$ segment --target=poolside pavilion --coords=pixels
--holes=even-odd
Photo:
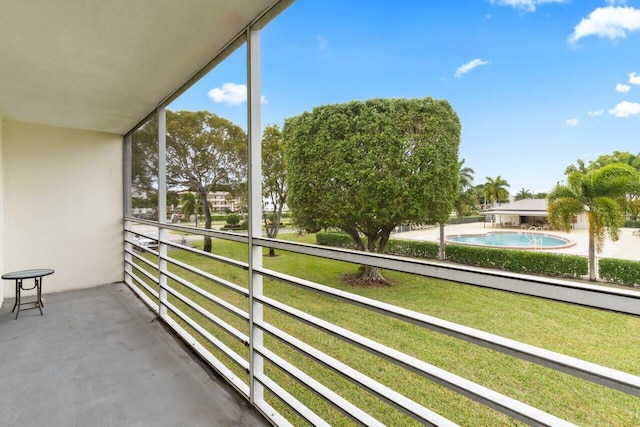
[[[264,248],[448,280],[460,285],[481,287],[636,316],[640,315],[640,296],[637,292],[545,278],[270,239],[262,236],[260,31],[293,4],[293,0],[100,1],[62,0],[57,1],[7,0],[0,7],[0,272],[49,267],[56,273],[44,279],[46,302],[42,318],[35,309],[13,321],[14,283],[6,281],[0,288],[0,358],[3,362],[0,402],[4,422],[14,425],[249,425],[307,423],[326,426],[325,411],[313,410],[298,390],[302,389],[348,421],[368,425],[384,424],[368,412],[371,399],[382,403],[387,411],[429,426],[454,424],[415,398],[342,361],[327,348],[312,347],[304,334],[295,337],[270,321],[276,314],[335,339],[411,376],[418,376],[497,414],[535,425],[569,425],[557,416],[428,363],[423,357],[388,346],[282,301],[265,291],[270,282],[289,287],[293,296],[305,292],[376,313],[386,320],[407,324],[557,371],[634,396],[640,396],[640,377],[583,360],[314,282],[304,271],[291,275],[262,266]],[[166,107],[239,48],[246,51],[249,223],[248,235],[202,230],[167,222]],[[156,116],[158,221],[142,220],[132,215],[132,141],[135,130],[150,123]],[[366,395],[368,399],[346,399],[344,389],[332,389],[278,352],[286,346]],[[191,233],[243,245],[245,258],[207,253],[174,240],[171,233]],[[133,249],[140,226],[155,230],[159,239],[158,248],[142,253]],[[208,261],[206,268],[178,260],[180,252]],[[234,280],[220,276],[224,266],[234,269]],[[288,380],[277,382],[274,371]]]
[[[547,209],[548,203],[547,199],[523,199],[493,207],[483,212],[487,215],[492,215],[492,224],[496,226],[505,227],[513,227],[526,229],[530,227],[541,227],[549,230],[548,213]],[[577,229],[588,228],[584,215],[579,215],[574,219],[573,228]]]

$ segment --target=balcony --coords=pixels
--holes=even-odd
[[[270,424],[224,381],[205,366],[159,321],[124,284],[112,284],[89,289],[47,294],[43,317],[37,310],[24,311],[16,321],[10,313],[14,300],[6,300],[0,310],[0,328],[3,338],[0,344],[0,376],[3,382],[0,397],[4,424],[28,426],[55,425],[173,425],[262,426]]]
[[[263,238],[130,219],[126,220],[126,282],[150,307],[243,395],[277,425],[324,424],[359,423],[452,425],[450,418],[465,426],[476,420],[482,425],[507,425],[517,420],[533,425],[580,425],[586,406],[575,408],[572,403],[552,408],[547,398],[552,395],[577,397],[575,390],[610,396],[599,403],[615,414],[627,404],[636,405],[634,397],[640,395],[640,377],[608,367],[614,361],[599,358],[600,364],[589,362],[592,349],[607,345],[606,329],[619,322],[632,330],[637,330],[638,292],[468,267],[451,264],[359,252]],[[421,277],[434,277],[452,281],[444,288],[477,287],[493,290],[484,304],[497,306],[491,313],[517,329],[528,327],[525,316],[511,308],[503,295],[526,299],[531,307],[565,302],[555,307],[574,321],[587,314],[583,306],[601,323],[589,325],[593,334],[579,352],[561,342],[571,342],[571,327],[560,323],[538,324],[538,336],[557,328],[567,331],[553,351],[427,315],[413,305],[411,309],[387,303],[382,293],[370,292],[373,298],[318,283],[304,266],[285,260],[297,256],[314,263],[340,261],[342,271],[364,264]],[[141,228],[158,227],[161,242],[158,251],[136,252],[133,237]],[[211,236],[219,253],[206,253],[196,247],[186,245],[177,235],[188,232]],[[441,349],[455,345],[457,366],[442,358],[434,365]],[[274,248],[281,254],[277,261],[268,261],[261,253],[268,248]],[[461,415],[470,407],[484,406],[479,419]],[[546,383],[538,397],[527,388]],[[423,402],[439,392],[448,397]],[[420,348],[418,342],[427,339],[434,345]],[[369,327],[358,318],[376,318]],[[510,366],[507,371],[492,368],[499,365]],[[390,336],[382,331],[399,331]]]
[[[598,403],[608,411],[631,412],[628,418],[638,422],[640,379],[633,356],[627,370],[584,360],[567,345],[548,350],[493,332],[442,319],[418,307],[405,307],[319,283],[300,265],[290,270],[264,261],[263,250],[273,249],[309,259],[378,267],[399,274],[446,280],[447,286],[479,289],[623,316],[616,324],[628,331],[632,356],[639,335],[640,295],[634,291],[388,256],[264,238],[262,234],[261,162],[252,162],[249,178],[249,231],[247,235],[210,231],[166,224],[167,194],[166,172],[157,175],[159,222],[133,219],[131,205],[131,134],[154,113],[158,118],[158,168],[166,166],[165,109],[174,99],[241,45],[247,49],[249,149],[252,158],[260,159],[260,29],[293,1],[288,0],[232,1],[165,4],[161,9],[152,1],[106,3],[98,12],[78,0],[54,2],[9,2],[0,16],[0,97],[0,235],[2,272],[31,268],[55,268],[56,274],[45,280],[45,315],[27,311],[16,321],[11,315],[13,283],[0,287],[1,377],[4,381],[0,409],[12,425],[125,425],[242,425],[415,424],[452,425],[440,412],[462,424],[511,425],[520,422],[535,425],[568,425],[561,417],[527,402],[528,382],[502,392],[502,378],[489,369],[495,361],[516,366],[514,377],[536,369],[540,383],[554,385],[540,406],[563,398],[554,388],[566,382],[574,395],[594,386],[599,391],[598,402],[584,401],[565,409],[571,422],[587,424],[592,419],[573,416],[575,411]],[[238,246],[224,253],[209,254],[174,237],[182,233],[203,235]],[[457,350],[453,357],[437,361],[432,356],[441,348],[435,344],[417,355],[411,344],[426,336]],[[143,252],[135,249],[136,222],[159,236],[159,247]],[[352,331],[355,316],[340,316],[350,310],[374,315],[376,321]],[[328,314],[299,308],[300,300],[313,301],[322,300]],[[595,327],[605,351],[609,316]],[[472,406],[492,413],[481,421],[466,414]],[[469,351],[478,349],[490,358],[469,360]],[[382,339],[380,331],[410,331]],[[387,373],[394,371],[396,382],[388,381]],[[618,405],[606,408],[606,397]]]

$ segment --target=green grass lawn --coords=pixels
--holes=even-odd
[[[439,280],[392,272],[383,272],[395,284],[387,287],[353,287],[340,283],[341,275],[358,270],[355,265],[276,250],[277,257],[264,257],[264,267],[381,301],[638,375],[640,367],[637,351],[640,347],[640,318]],[[418,358],[441,368],[580,425],[617,426],[640,425],[640,399],[487,349],[467,343],[325,297],[313,292],[265,279],[265,295]],[[516,421],[472,401],[270,309],[265,309],[265,320],[285,331],[461,425],[518,425]],[[388,425],[411,425],[414,421],[272,337],[264,336],[267,347],[302,370]],[[267,362],[264,370],[277,382],[333,425],[352,425],[351,421]],[[246,287],[248,282],[246,272],[188,252],[172,251],[171,256],[196,267]],[[248,302],[245,297],[175,267],[169,269],[239,307],[248,311]],[[174,283],[175,287],[242,332],[248,335],[248,326],[246,322]],[[212,330],[218,338],[246,359],[248,348],[178,301],[178,306]],[[216,240],[212,243],[214,252],[239,260],[247,260],[246,245]],[[304,423],[273,397],[269,402],[298,425]],[[247,381],[248,375],[213,348],[214,354],[234,369],[235,374]],[[314,241],[314,237],[285,234],[280,238],[310,243]]]

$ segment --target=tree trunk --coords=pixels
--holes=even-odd
[[[445,260],[445,244],[444,240],[445,234],[445,224],[440,222],[439,227],[439,248],[438,259],[442,261]]]
[[[590,219],[589,224],[589,237],[588,252],[589,274],[589,281],[596,281],[595,260],[595,248],[594,231],[592,226],[592,222]]]
[[[359,269],[359,278],[361,282],[365,283],[388,283],[381,272],[381,268],[364,265],[361,265]],[[384,253],[390,234],[390,230],[383,231],[381,236],[371,235],[373,236],[367,236],[367,251],[373,253],[379,252],[380,253]],[[376,243],[379,237],[380,242],[377,252],[376,249]]]
[[[210,230],[212,225],[212,218],[208,202],[206,197],[207,195],[206,193],[201,195],[202,205],[205,218],[205,229]],[[212,252],[212,244],[211,237],[205,235],[204,239],[203,250],[210,253]]]
[[[360,266],[359,273],[359,279],[364,283],[366,282],[371,283],[375,282],[382,283],[386,283],[386,279],[382,276],[380,268],[376,267],[368,266]]]

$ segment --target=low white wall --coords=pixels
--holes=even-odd
[[[94,286],[123,280],[122,191],[122,137],[118,135],[59,128],[11,121],[5,121],[3,134],[4,204],[4,237],[2,241],[4,258],[3,272],[34,268],[53,268],[56,274],[43,279],[43,293]],[[4,297],[14,297],[14,282],[4,282]]]

